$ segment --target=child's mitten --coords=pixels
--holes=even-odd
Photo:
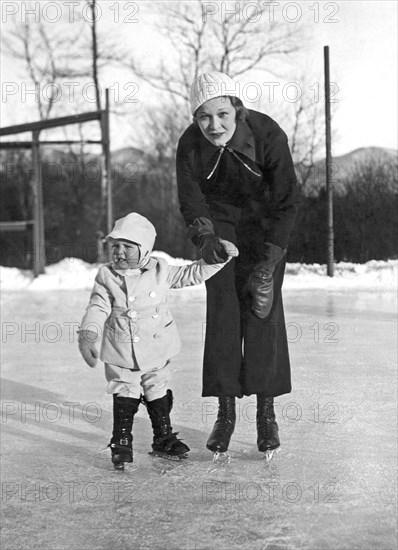
[[[80,352],[86,363],[92,368],[96,366],[98,355],[99,357],[98,351],[96,347],[96,343],[99,339],[99,335],[95,332],[90,330],[83,330],[85,329],[79,331],[79,335],[78,342]]]
[[[231,242],[223,239],[219,239],[219,243],[221,244],[225,251],[228,256],[229,259],[239,256],[239,252],[237,247]]]

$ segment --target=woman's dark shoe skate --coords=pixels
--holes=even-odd
[[[133,463],[133,457],[132,442],[133,440],[132,431],[134,416],[138,410],[140,399],[121,397],[115,394],[113,396],[113,415],[114,421],[112,438],[109,446],[111,449],[111,458],[115,469],[120,470],[124,470],[124,463]]]
[[[147,407],[153,430],[153,445],[152,443],[153,454],[164,457],[187,458],[187,454],[191,449],[179,439],[177,437],[178,433],[172,431],[170,416],[170,412],[172,408],[173,400],[172,390],[167,390],[166,395],[161,398],[151,401],[143,400]]]
[[[235,401],[235,397],[223,396],[219,398],[219,406],[217,418],[213,430],[208,439],[206,446],[207,448],[215,453],[226,453],[228,449],[231,437],[235,427],[236,420]]]
[[[267,453],[267,457],[272,458],[272,451],[274,451],[280,447],[280,442],[278,432],[278,427],[275,416],[274,407],[274,402],[273,397],[268,397],[262,394],[257,394],[257,414],[256,418],[257,424],[257,430],[258,436],[257,441],[258,451]]]

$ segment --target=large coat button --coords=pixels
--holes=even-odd
[[[155,298],[156,297],[156,293],[155,291],[151,291],[149,294],[149,295],[151,298]]]
[[[133,310],[131,310],[128,312],[128,316],[132,319],[136,318],[137,316],[137,311]]]
[[[133,342],[136,343],[138,343],[140,339],[138,336],[134,336],[133,338]]]
[[[136,298],[135,296],[129,296],[128,299],[129,301],[134,302]]]

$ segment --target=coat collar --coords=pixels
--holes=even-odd
[[[244,155],[254,162],[255,162],[255,143],[254,136],[246,120],[243,122],[238,121],[235,131],[230,141],[227,145],[227,147],[231,148],[236,152]],[[200,134],[200,147],[203,160],[207,160],[220,150],[220,147],[214,145],[204,136],[199,128],[196,128]]]
[[[233,136],[227,147],[231,147],[235,151],[240,153],[244,155],[254,162],[256,158],[255,153],[255,141],[254,136],[246,120],[243,122],[238,122],[237,127]]]
[[[150,257],[147,263],[141,268],[132,268],[126,271],[124,271],[118,270],[111,262],[110,266],[115,273],[120,276],[125,277],[141,275],[144,272],[154,268],[157,264],[157,260],[155,258],[151,257]]]

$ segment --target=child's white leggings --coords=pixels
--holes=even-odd
[[[112,364],[105,363],[105,375],[108,382],[107,393],[112,394],[117,394],[122,397],[140,398],[143,393],[148,402],[163,397],[168,389],[169,371],[169,360],[166,364],[149,371],[134,370],[120,367]]]

